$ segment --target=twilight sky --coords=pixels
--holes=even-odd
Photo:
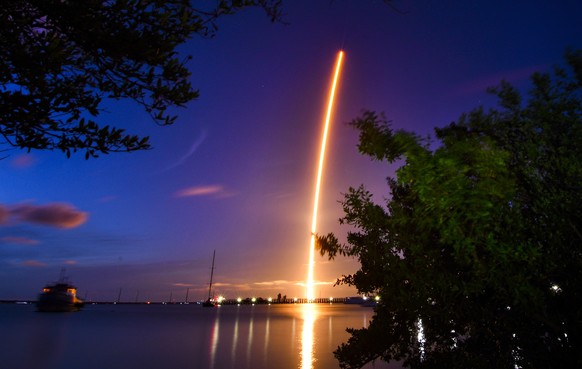
[[[121,287],[123,301],[183,299],[190,287],[190,300],[203,299],[207,293],[212,251],[216,250],[215,291],[230,297],[304,296],[313,196],[322,121],[336,51],[345,50],[344,67],[329,140],[320,206],[319,233],[335,232],[342,240],[346,232],[336,220],[343,215],[338,201],[349,186],[367,185],[380,201],[389,195],[384,180],[394,169],[386,164],[373,162],[357,153],[357,132],[346,124],[366,108],[384,112],[396,127],[431,135],[433,128],[455,121],[461,113],[495,101],[483,91],[503,78],[525,89],[532,71],[546,71],[561,61],[566,46],[582,48],[582,3],[578,0],[447,1],[415,0],[394,2],[402,14],[376,0],[290,0],[285,2],[286,24],[273,24],[256,8],[222,19],[215,39],[192,38],[181,50],[194,56],[190,64],[193,85],[200,90],[202,96],[180,111],[175,126],[159,127],[131,102],[111,103],[99,121],[124,127],[130,132],[151,137],[154,148],[146,152],[109,155],[85,162],[82,154],[67,160],[61,153],[10,151],[0,164],[0,299],[34,299],[45,283],[57,280],[62,266],[79,289],[79,296],[98,301],[115,300]],[[331,286],[338,276],[356,271],[357,262],[343,258],[330,262],[318,256],[315,271],[317,297],[355,295],[355,289]]]

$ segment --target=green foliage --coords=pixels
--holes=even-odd
[[[175,48],[195,34],[211,38],[217,30],[216,20],[222,16],[232,14],[246,7],[257,6],[264,8],[273,21],[280,17],[280,0],[221,0],[211,9],[194,9],[187,0],[91,0],[87,1],[59,0],[4,0],[0,9],[0,133],[9,145],[29,150],[36,149],[61,150],[68,156],[73,152],[84,149],[86,158],[95,157],[100,153],[146,149],[150,147],[149,139],[127,134],[124,129],[98,125],[95,118],[104,110],[101,106],[104,99],[122,100],[129,99],[142,106],[155,122],[161,125],[172,125],[177,117],[167,111],[172,107],[181,107],[199,95],[188,80],[190,73],[186,67],[187,58],[180,58]]]
[[[582,72],[582,51],[568,51],[565,57],[573,73],[557,67],[553,75],[534,73],[527,103],[516,89],[504,82],[490,91],[498,95],[500,108],[487,111],[477,109],[461,116],[458,122],[437,130],[438,148],[431,150],[424,140],[408,132],[393,132],[385,118],[369,111],[352,123],[361,131],[359,150],[377,160],[406,160],[393,177],[388,179],[391,196],[384,205],[375,204],[370,193],[363,186],[348,191],[343,202],[345,215],[340,221],[353,227],[344,245],[332,234],[318,238],[321,253],[334,259],[338,254],[357,258],[362,266],[355,274],[343,277],[338,282],[353,285],[362,293],[378,293],[382,298],[370,327],[351,331],[352,337],[335,352],[342,368],[358,368],[373,360],[398,360],[412,368],[565,368],[582,367],[582,231],[582,211],[579,204],[582,199],[582,106],[581,102]],[[418,340],[419,322],[422,322],[424,342]]]

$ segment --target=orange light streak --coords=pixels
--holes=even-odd
[[[315,243],[315,239],[319,201],[321,189],[322,176],[324,164],[328,133],[332,115],[334,101],[342,64],[343,56],[343,51],[339,51],[337,58],[333,80],[329,93],[328,104],[324,122],[324,128],[322,138],[321,145],[315,190],[313,211],[309,255],[308,271],[307,275],[306,290],[308,302],[314,300],[314,265]]]

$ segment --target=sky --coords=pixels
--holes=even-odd
[[[180,52],[191,55],[191,81],[201,96],[175,112],[180,116],[172,127],[159,127],[133,102],[109,102],[98,122],[119,126],[134,134],[150,135],[153,150],[106,155],[86,161],[82,154],[68,158],[57,152],[10,150],[0,164],[0,299],[34,299],[45,284],[57,280],[63,266],[82,297],[90,301],[116,301],[121,290],[121,301],[184,301],[188,291],[189,301],[206,299],[213,253],[216,249],[213,292],[229,297],[304,297],[315,180],[323,116],[337,51],[344,50],[345,57],[327,149],[319,211],[318,234],[333,232],[343,241],[348,229],[337,222],[342,215],[340,200],[348,188],[365,184],[379,203],[390,197],[385,178],[393,174],[394,166],[372,161],[357,152],[358,133],[347,124],[367,108],[384,113],[394,127],[428,135],[479,105],[490,106],[496,101],[484,90],[504,79],[526,91],[530,73],[548,70],[562,62],[565,48],[582,48],[582,2],[577,0],[449,1],[415,0],[393,1],[396,10],[377,0],[290,0],[284,2],[285,23],[272,23],[260,9],[252,9],[221,19],[214,39],[195,37],[180,47]],[[341,257],[333,261],[317,256],[315,268],[316,297],[356,295],[354,287],[332,285],[338,277],[357,271],[358,261]]]

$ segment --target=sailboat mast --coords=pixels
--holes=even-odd
[[[212,296],[211,297],[211,292],[213,276],[214,267],[215,257],[215,251],[214,249],[213,255],[211,271],[210,281],[209,288],[208,299],[210,300]]]

